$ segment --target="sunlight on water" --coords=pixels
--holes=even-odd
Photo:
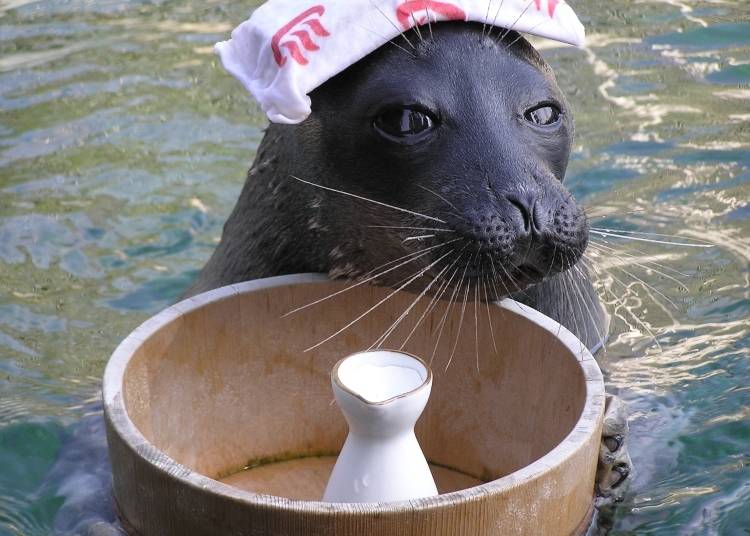
[[[213,250],[261,137],[264,120],[233,79],[220,69],[210,47],[246,17],[255,2],[71,1],[0,0],[0,515],[0,535],[48,535],[61,502],[48,475],[62,443],[97,393],[104,364],[116,344],[143,319],[177,299]],[[580,0],[573,3],[589,32],[589,49],[578,50],[539,43],[573,105],[577,132],[567,183],[588,208],[595,232],[588,257],[613,320],[608,351],[599,358],[610,390],[629,402],[631,414],[630,448],[636,471],[630,493],[618,510],[611,534],[747,534],[750,520],[750,4],[744,0],[708,1],[678,0],[608,1]],[[712,243],[710,248],[671,245],[659,242]]]

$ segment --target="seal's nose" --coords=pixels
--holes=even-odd
[[[525,235],[533,235],[537,237],[543,233],[545,225],[545,219],[539,205],[537,196],[533,193],[526,193],[524,194],[512,194],[506,196],[510,204],[514,206],[521,214],[523,227],[521,231]]]

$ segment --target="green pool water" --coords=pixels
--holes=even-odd
[[[62,501],[49,475],[72,424],[79,421],[99,394],[101,373],[113,348],[135,325],[178,298],[214,248],[262,134],[264,119],[238,85],[219,66],[210,48],[249,14],[254,2],[77,0],[62,1],[0,0],[0,535],[49,535]],[[607,352],[599,357],[610,390],[628,402],[631,414],[630,448],[636,471],[629,494],[616,513],[611,535],[750,534],[750,3],[746,0],[700,1],[676,0],[571,1],[587,28],[590,46],[582,50],[539,44],[572,102],[576,120],[576,138],[567,183],[590,210],[595,228],[624,230],[626,235],[680,241],[705,240],[716,246],[699,248],[597,236],[590,254],[599,271],[597,284],[615,323]]]

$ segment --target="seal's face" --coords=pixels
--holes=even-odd
[[[462,281],[483,281],[499,294],[511,293],[576,264],[586,248],[588,233],[587,217],[562,184],[568,160],[573,127],[568,107],[551,71],[531,46],[516,33],[494,29],[490,38],[479,24],[441,23],[409,35],[415,50],[404,40],[394,40],[398,46],[387,46],[323,85],[312,94],[313,114],[302,128],[318,139],[326,164],[321,176],[305,177],[317,183],[403,209],[398,210],[349,198],[337,198],[337,208],[328,205],[326,229],[337,226],[346,237],[335,244],[336,254],[329,269],[334,275],[360,276],[412,252],[412,261],[383,275],[380,282],[394,286],[425,269],[425,274],[453,277],[452,286]],[[414,283],[433,280],[416,276]]]

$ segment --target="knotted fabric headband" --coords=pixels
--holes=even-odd
[[[511,29],[579,46],[584,44],[584,29],[573,10],[562,0],[269,0],[254,11],[249,19],[234,29],[229,40],[217,43],[215,48],[226,70],[236,77],[255,98],[272,122],[294,124],[304,121],[311,112],[309,93],[326,81],[412,27],[432,22],[453,20],[470,21]],[[399,45],[409,50],[409,43],[404,41]]]

